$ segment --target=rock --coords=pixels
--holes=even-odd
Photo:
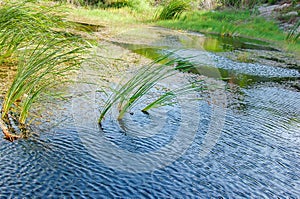
[[[286,8],[290,7],[292,4],[286,3],[283,4],[278,6],[278,8],[276,8],[276,11],[280,11],[285,9]]]
[[[294,11],[290,11],[292,12],[289,12],[285,14],[281,15],[284,17],[287,17],[298,16],[298,12]]]
[[[293,6],[292,3],[281,3],[283,4],[272,5],[264,4],[258,8],[259,13],[260,11],[260,16],[261,16],[269,20],[277,20],[279,23],[280,28],[285,31],[290,31],[299,20],[300,19],[298,11],[300,6],[300,4]],[[300,26],[296,31],[297,34],[300,30]]]
[[[270,17],[278,16],[278,12],[279,12],[291,6],[291,4],[285,3],[281,5],[273,5],[269,6],[268,4],[265,4],[258,8],[258,12],[259,11],[261,16],[267,17],[271,18]],[[298,13],[297,14],[298,16]]]
[[[274,10],[278,8],[279,6],[280,5],[275,5],[269,6],[266,4],[264,4],[264,5],[258,8],[258,12],[259,11],[261,16],[268,17],[274,14]]]

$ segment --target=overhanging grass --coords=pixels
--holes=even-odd
[[[25,1],[16,2],[12,1],[4,4],[0,8],[0,62],[9,57],[13,55],[16,50],[23,47],[27,45],[25,43],[35,39],[41,35],[44,35],[45,33],[50,34],[55,29],[61,28],[65,28],[67,24],[61,20],[62,16],[54,15],[53,10],[48,7],[44,6],[38,6],[34,4],[31,4]],[[58,6],[53,9],[55,9],[59,12]]]
[[[261,17],[253,15],[251,15],[250,11],[224,10],[226,11],[196,11],[187,13],[182,17],[178,20],[159,21],[155,24],[165,27],[169,28],[187,30],[203,32],[209,32],[218,33],[222,35],[234,36],[236,35],[245,36],[253,38],[257,38],[271,41],[275,41],[277,44],[296,51],[299,53],[300,51],[300,44],[299,40],[292,44],[287,42],[286,39],[287,34],[280,30],[277,24],[273,21],[268,21]]]
[[[82,53],[82,47],[77,47],[76,44],[77,38],[67,38],[56,36],[56,38],[51,40],[40,38],[36,39],[36,43],[31,44],[34,48],[29,47],[23,50],[25,52],[20,53],[20,57],[17,72],[11,85],[6,94],[1,112],[2,112],[1,118],[4,119],[8,116],[9,111],[14,107],[18,109],[19,118],[18,121],[21,125],[25,125],[26,120],[31,106],[43,91],[63,82],[68,79],[65,77],[71,72],[76,69],[80,62],[80,53]]]
[[[0,127],[8,140],[12,141],[23,136],[11,134],[6,130],[14,129],[5,126],[12,127],[11,123],[12,119],[16,125],[20,125],[20,130],[24,127],[30,110],[32,105],[39,97],[42,92],[68,80],[68,75],[73,71],[77,69],[83,57],[85,46],[82,38],[63,31],[72,26],[66,22],[51,8],[46,7],[33,4],[28,1],[11,1],[3,4],[0,8],[0,60],[3,64],[11,59],[14,60],[17,66],[17,70],[13,78],[12,82],[8,88],[1,108]]]

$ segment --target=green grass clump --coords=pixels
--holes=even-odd
[[[84,43],[82,39],[64,31],[71,26],[61,18],[62,17],[48,7],[38,6],[28,1],[23,1],[19,2],[11,1],[3,4],[0,8],[0,59],[4,62],[13,58],[17,65],[17,70],[11,84],[6,92],[1,111],[1,127],[7,139],[12,140],[16,135],[7,134],[6,128],[3,125],[11,126],[10,122],[13,118],[22,129],[25,125],[32,104],[38,99],[43,92],[60,84],[68,80],[68,75],[78,68],[85,50]]]
[[[300,26],[300,21],[298,21],[292,28],[289,32],[287,36],[286,35],[286,40],[289,42],[294,43],[298,42],[296,41],[299,40],[300,34],[300,32],[297,32],[297,30]]]
[[[31,43],[33,50],[29,47],[20,52],[19,63],[18,62],[17,72],[10,87],[5,96],[1,112],[2,112],[1,118],[7,118],[10,110],[17,110],[19,117],[18,122],[24,126],[31,106],[44,90],[51,88],[67,80],[66,75],[75,70],[80,62],[79,54],[82,50],[81,46],[73,47],[76,38],[71,38],[58,37],[49,41],[48,37],[46,40],[39,38],[35,43]]]
[[[189,1],[183,0],[171,0],[167,2],[166,2],[162,9],[158,11],[155,18],[159,20],[165,20],[174,19],[178,19],[181,15],[183,12],[188,10],[190,6],[189,3]]]
[[[12,1],[13,2],[4,3],[0,8],[0,61],[8,57],[12,56],[17,49],[26,46],[28,42],[37,38],[41,35],[45,35],[45,33],[53,33],[53,29],[66,28],[66,23],[61,20],[62,16],[58,16],[53,14],[53,8],[51,9],[45,6],[38,6],[34,4],[23,1],[18,2]]]
[[[118,118],[119,120],[123,118],[125,113],[132,109],[155,85],[160,81],[176,74],[176,70],[187,71],[194,67],[193,65],[188,62],[176,59],[167,61],[167,59],[170,55],[159,59],[152,63],[138,70],[136,74],[124,84],[120,87],[111,89],[112,94],[109,96],[101,110],[99,121],[99,125],[101,123],[107,113],[111,110],[114,105],[117,105],[119,112]],[[162,95],[151,103],[145,106],[141,111],[146,112],[150,109],[170,104],[173,99],[180,95],[184,95],[192,91],[200,90],[199,82],[195,81],[195,82],[184,86],[175,90],[167,92]],[[159,65],[157,64],[162,62],[166,63]]]

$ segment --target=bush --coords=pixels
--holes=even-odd
[[[180,17],[182,13],[190,8],[190,5],[188,1],[184,0],[172,0],[170,1],[165,3],[165,4],[162,10],[160,12],[160,9],[157,13],[155,18],[161,20],[176,19]]]
[[[88,6],[102,8],[116,8],[129,7],[138,10],[142,8],[144,8],[150,5],[150,0],[58,0],[58,1],[66,3],[70,3],[74,5],[83,6]]]

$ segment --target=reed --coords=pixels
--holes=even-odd
[[[203,86],[203,80],[199,80],[201,81],[195,81],[187,84],[183,86],[178,88],[171,91],[166,92],[155,100],[142,109],[142,112],[147,113],[150,109],[157,108],[168,105],[171,105],[177,102],[173,101],[179,96],[182,96],[190,94],[190,93],[195,91],[199,92],[205,90],[207,90],[207,88]],[[193,99],[188,99],[191,100],[199,100],[202,98],[191,98]]]
[[[288,33],[288,35],[286,37],[286,41],[290,42],[291,43],[296,43],[300,36],[300,32],[296,31],[299,29],[300,25],[300,21],[298,21],[291,29]]]
[[[26,120],[33,104],[41,95],[45,91],[69,80],[68,75],[78,68],[83,58],[82,54],[86,51],[83,39],[63,31],[70,26],[68,23],[62,20],[62,16],[58,15],[50,8],[36,5],[26,1],[17,2],[13,1],[4,4],[0,9],[0,60],[6,60],[10,57],[15,57],[17,64],[17,70],[12,82],[7,91],[4,98],[1,111],[1,128],[6,138],[11,141],[23,136],[21,135],[14,135],[7,126],[11,126],[10,123],[11,119],[15,119],[21,130],[26,124]],[[14,118],[10,117],[14,114]]]
[[[190,6],[190,5],[189,1],[183,0],[173,0],[166,2],[162,9],[159,9],[156,14],[155,17],[157,20],[162,20],[177,19],[180,17],[183,12],[188,10]]]
[[[55,38],[57,39],[47,40],[42,39],[33,49],[26,49],[20,57],[17,72],[13,81],[5,96],[2,111],[2,118],[8,117],[7,116],[12,107],[17,104],[20,111],[20,115],[19,120],[20,124],[24,125],[30,108],[32,104],[39,95],[44,89],[52,87],[60,82],[68,73],[77,68],[79,61],[79,54],[83,47],[70,48],[75,38]]]
[[[167,78],[172,76],[178,72],[178,70],[183,71],[188,71],[194,67],[194,65],[187,61],[175,59],[167,59],[170,57],[170,53],[166,56],[162,57],[137,71],[127,82],[118,88],[111,89],[112,94],[109,96],[101,110],[99,119],[98,121],[100,125],[106,114],[111,110],[114,105],[117,105],[119,113],[118,120],[122,119],[125,113],[132,109],[135,105],[141,101],[142,97],[148,94],[151,89],[160,81]],[[150,109],[170,104],[171,100],[180,95],[184,95],[192,91],[200,90],[199,82],[193,82],[189,84],[177,89],[173,91],[167,92],[162,95],[156,100],[151,103],[145,107],[142,111],[146,112]],[[159,65],[157,64],[163,62],[164,63]]]
[[[3,4],[0,8],[0,60],[11,56],[15,53],[17,49],[22,47],[27,46],[27,42],[34,40],[41,36],[45,36],[45,34],[53,35],[55,29],[64,29],[68,23],[62,20],[63,16],[59,13],[59,9],[57,7],[51,8],[44,6],[38,6],[27,1],[11,1]],[[54,15],[54,9],[56,10]]]

